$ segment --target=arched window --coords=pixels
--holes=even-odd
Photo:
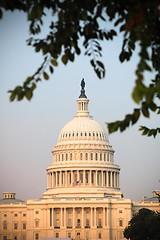
[[[88,160],[88,153],[86,153],[85,156],[85,160]]]
[[[68,159],[68,154],[66,154],[66,162]]]
[[[70,160],[72,160],[72,152],[70,155]]]
[[[109,163],[109,153],[107,153],[107,160]]]
[[[93,160],[93,153],[91,153],[90,156],[91,160]]]
[[[95,156],[95,160],[98,160],[98,154],[96,152]]]
[[[82,160],[82,153],[80,153],[80,160]]]
[[[7,230],[7,221],[4,221],[3,224],[3,230]]]

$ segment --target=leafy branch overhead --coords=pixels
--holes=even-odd
[[[27,14],[29,25],[30,38],[27,40],[27,44],[33,47],[35,51],[43,54],[44,59],[41,65],[35,73],[31,76],[27,77],[22,86],[18,86],[14,89],[9,91],[11,101],[17,100],[20,101],[25,97],[30,100],[37,85],[42,79],[49,80],[50,76],[58,65],[58,59],[65,65],[69,62],[74,62],[76,56],[81,54],[81,47],[80,38],[83,42],[83,46],[85,50],[85,54],[89,59],[92,67],[97,75],[100,79],[105,77],[105,69],[104,65],[101,61],[102,53],[102,49],[101,45],[102,41],[111,41],[121,33],[123,35],[122,48],[119,55],[120,62],[129,61],[138,44],[139,46],[139,61],[135,70],[135,86],[132,95],[133,100],[140,106],[131,113],[125,116],[124,120],[114,122],[108,124],[109,133],[114,132],[118,130],[123,131],[130,125],[136,124],[141,114],[148,119],[151,111],[160,114],[160,107],[158,104],[160,97],[160,4],[159,0],[152,0],[140,1],[134,0],[122,1],[114,0],[110,1],[94,0],[68,0],[64,1],[58,0],[39,1],[21,0],[12,1],[8,0],[0,0],[0,18],[2,18],[4,10],[22,10]],[[43,21],[49,11],[51,11],[53,16],[51,20],[48,33],[43,39],[39,35],[44,27]],[[153,136],[160,132],[160,128],[152,129],[141,126],[142,135]],[[144,75],[146,71],[152,71],[154,77],[147,86],[145,82]],[[108,22],[112,22],[113,28],[110,29]],[[105,24],[106,28],[103,28],[103,21]]]

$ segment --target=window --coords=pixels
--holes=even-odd
[[[70,160],[72,160],[72,152],[70,155]]]
[[[91,182],[93,185],[94,181],[94,172],[92,170],[91,175]]]
[[[17,217],[17,213],[13,215],[15,216],[13,217]]]
[[[71,233],[68,233],[68,238],[71,238]]]
[[[70,219],[68,219],[68,227],[72,227],[72,220]]]
[[[68,154],[66,154],[66,162],[68,159]]]
[[[26,240],[26,235],[23,235],[22,238],[22,240]]]
[[[89,219],[86,219],[86,226],[89,227]]]
[[[98,233],[98,239],[101,239],[101,233]]]
[[[59,233],[56,233],[56,238],[59,238]]]
[[[100,154],[100,161],[102,161],[102,154]]]
[[[27,216],[26,215],[26,213],[23,213],[23,217]]]
[[[82,153],[80,153],[80,160],[82,160]]]
[[[88,172],[85,173],[86,184],[88,184]]]
[[[35,227],[39,227],[39,220],[36,220],[35,223]]]
[[[96,152],[95,156],[95,160],[99,159],[98,158],[98,154]]]
[[[23,229],[26,229],[26,223],[23,223]]]
[[[119,226],[122,227],[123,225],[123,220],[121,218],[119,221]]]
[[[14,239],[15,240],[17,240],[17,236],[15,234]]]
[[[62,156],[62,162],[64,160],[63,157],[63,153]]]
[[[89,232],[86,232],[86,240],[89,240]]]
[[[91,153],[90,156],[91,160],[93,160],[93,153]]]
[[[39,211],[36,211],[35,214],[39,214]]]
[[[123,211],[121,210],[119,210],[119,213],[123,213]]]
[[[17,230],[18,228],[18,224],[16,223],[14,223],[14,229]]]
[[[101,221],[101,219],[98,219],[98,226],[101,227],[102,226]]]
[[[106,154],[104,152],[104,161],[106,161]]]
[[[4,217],[7,217],[7,214],[4,214]]]
[[[77,219],[77,226],[80,227],[80,219]]]
[[[39,238],[39,233],[36,233],[35,235],[35,239],[38,240]]]
[[[85,136],[87,136],[87,133],[85,133]]]
[[[91,136],[91,133],[89,133],[89,136]]]
[[[7,230],[7,221],[4,221],[3,224],[3,230]]]
[[[7,240],[7,236],[3,236],[3,240]]]
[[[88,153],[86,153],[85,156],[85,160],[88,160]]]
[[[82,137],[82,132],[81,135]]]
[[[109,163],[109,153],[107,153],[107,160]]]

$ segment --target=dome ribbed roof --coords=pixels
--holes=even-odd
[[[58,143],[66,141],[74,141],[74,143],[80,141],[89,141],[87,140],[95,141],[99,141],[104,144],[107,144],[108,142],[108,138],[106,133],[104,129],[101,124],[94,120],[89,116],[88,117],[84,116],[80,116],[82,117],[74,117],[74,119],[65,125],[63,129],[61,131],[58,139]]]

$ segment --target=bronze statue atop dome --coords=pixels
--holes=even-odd
[[[81,81],[81,93],[79,97],[80,98],[87,98],[87,96],[85,94],[85,89],[84,91],[85,85],[84,77]]]

